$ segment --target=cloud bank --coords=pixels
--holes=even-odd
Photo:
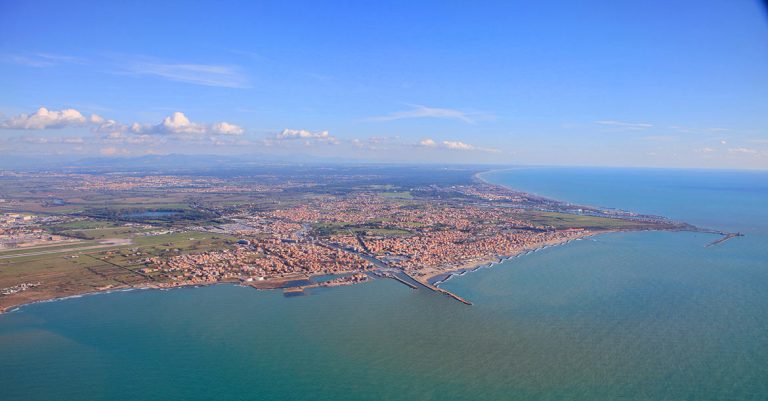
[[[49,110],[41,106],[38,110],[30,115],[24,113],[8,119],[0,123],[0,128],[12,129],[29,130],[57,129],[72,126],[80,126],[85,124],[88,120],[78,111],[74,109],[66,109],[59,111],[55,111]]]

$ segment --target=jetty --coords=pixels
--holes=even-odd
[[[469,301],[449,291],[442,289],[431,284],[425,281],[419,280],[407,273],[407,272],[403,271],[402,273],[411,279],[417,282],[426,288],[432,291],[440,293],[448,296],[458,301],[467,305],[474,305]]]
[[[413,289],[418,289],[418,287],[412,283],[405,280],[398,276],[396,272],[386,271],[381,270],[373,272],[375,276],[383,278],[387,278],[395,280]]]
[[[722,243],[732,238],[738,237],[740,236],[744,236],[744,234],[740,233],[736,232],[738,233],[720,233],[722,237],[704,246],[707,247],[711,247]]]
[[[390,277],[409,287],[413,289],[417,289],[417,286],[405,280],[404,280],[396,275],[393,275]]]

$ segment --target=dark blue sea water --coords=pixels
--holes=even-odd
[[[173,399],[409,400],[768,400],[768,282],[768,173],[637,170],[527,169],[485,174],[485,179],[569,201],[660,214],[707,227],[742,231],[748,235],[707,249],[703,246],[717,237],[705,234],[649,232],[610,234],[547,249],[454,279],[442,285],[476,303],[470,307],[431,292],[412,290],[391,280],[378,280],[357,286],[312,290],[308,296],[286,298],[280,293],[227,285],[159,291],[137,291],[93,296],[28,306],[0,317],[0,400],[169,400]]]

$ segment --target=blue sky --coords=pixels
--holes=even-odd
[[[0,0],[0,155],[135,156],[145,154],[186,153],[306,156],[392,162],[471,162],[531,164],[735,168],[768,168],[768,16],[759,1],[735,0],[710,1],[414,2],[161,2],[47,2]]]

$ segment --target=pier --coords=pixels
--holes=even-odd
[[[418,289],[418,287],[412,283],[402,279],[401,277],[397,276],[397,274],[393,272],[387,271],[376,271],[372,273],[378,277],[385,278],[389,278],[397,281],[413,289]]]
[[[719,233],[723,235],[722,237],[704,246],[707,247],[711,247],[722,243],[730,239],[735,237],[744,236],[744,234],[740,233]]]
[[[413,289],[417,289],[417,286],[399,277],[395,274],[390,277],[409,287]]]
[[[469,301],[449,291],[440,288],[433,285],[429,283],[415,278],[404,271],[402,273],[408,277],[422,285],[426,288],[432,291],[440,293],[448,296],[458,301],[467,305],[471,305],[473,304]]]

